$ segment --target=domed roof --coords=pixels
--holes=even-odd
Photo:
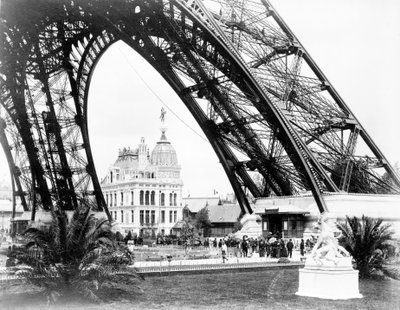
[[[165,126],[164,128],[161,128],[162,134],[160,139],[157,143],[157,144],[153,150],[151,156],[151,162],[153,165],[164,166],[173,166],[178,165],[177,155],[175,150],[171,144],[167,139],[165,134],[166,130]]]

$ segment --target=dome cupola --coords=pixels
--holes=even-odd
[[[153,150],[151,156],[151,164],[153,165],[164,166],[174,166],[178,165],[177,155],[175,150],[171,144],[167,139],[165,133],[167,129],[165,128],[167,127],[161,127],[161,130],[162,134],[160,139]]]

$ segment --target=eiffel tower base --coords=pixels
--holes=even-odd
[[[299,289],[296,295],[326,299],[341,300],[357,298],[362,298],[363,296],[359,292],[359,285],[358,270],[354,270],[352,267],[336,266],[325,266],[311,265],[306,263],[306,267],[299,270]]]

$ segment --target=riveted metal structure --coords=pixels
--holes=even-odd
[[[87,126],[88,94],[92,74],[100,57],[116,41],[122,40],[137,52],[155,68],[176,92],[201,127],[219,158],[244,212],[252,212],[248,197],[295,195],[305,191],[311,191],[321,212],[327,211],[322,192],[400,193],[400,181],[393,169],[337,92],[289,28],[267,0],[249,1],[222,0],[218,1],[184,0],[3,0],[1,10],[0,80],[2,113],[0,127],[0,136],[15,183],[15,193],[26,210],[61,208],[66,210],[78,208],[83,199],[92,199],[97,207],[108,214],[94,165]],[[357,152],[358,147],[369,154],[360,156]]]

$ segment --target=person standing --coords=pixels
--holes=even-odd
[[[301,239],[300,246],[300,252],[301,256],[304,256],[304,247],[305,249],[304,239]]]
[[[227,261],[227,250],[228,252],[226,242],[223,240],[222,239],[221,246],[221,251],[223,262],[224,264],[225,262],[226,259]]]
[[[246,236],[243,236],[242,244],[241,245],[242,249],[243,257],[247,257],[248,253],[248,241],[246,240]]]
[[[272,258],[271,253],[271,246],[268,240],[266,240],[265,249],[266,247],[266,257],[270,257],[271,256]]]
[[[285,242],[284,239],[280,239],[280,257],[288,257],[288,255]]]
[[[259,242],[259,255],[260,257],[264,257],[265,255],[265,244],[264,239],[261,239]]]
[[[288,257],[291,258],[292,258],[292,253],[294,245],[291,238],[290,240],[289,238],[289,240],[286,245],[288,253]]]

